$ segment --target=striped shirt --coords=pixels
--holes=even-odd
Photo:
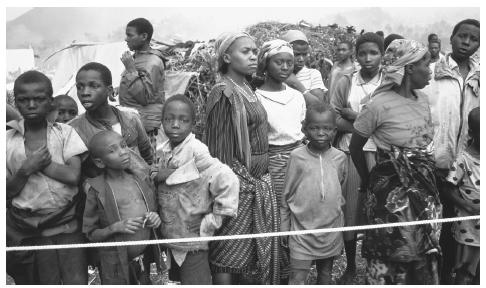
[[[324,90],[324,92],[328,90],[327,89],[324,85],[321,74],[318,70],[314,69],[311,69],[304,66],[296,75],[297,79],[301,82],[304,87],[309,90],[317,89],[319,88]]]

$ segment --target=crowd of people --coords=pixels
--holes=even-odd
[[[304,33],[292,29],[258,47],[249,33],[223,33],[214,44],[219,81],[207,96],[205,138],[199,141],[193,133],[196,116],[195,106],[184,94],[166,98],[163,88],[166,59],[149,45],[154,30],[148,20],[139,17],[126,25],[126,40],[130,51],[120,56],[125,69],[119,85],[120,106],[111,106],[108,101],[114,94],[111,72],[104,64],[93,62],[83,65],[75,75],[77,98],[86,111],[79,115],[76,102],[68,95],[53,96],[52,83],[46,75],[34,70],[23,73],[14,82],[15,108],[7,106],[6,160],[7,170],[7,246],[48,245],[188,238],[304,230],[439,219],[449,217],[479,215],[480,148],[479,77],[479,21],[469,18],[456,24],[450,36],[452,52],[443,55],[438,35],[430,34],[428,46],[396,34],[362,33],[354,43],[344,41],[337,44],[337,58],[328,77],[306,66],[311,48]],[[479,219],[441,225],[436,223],[356,231],[164,244],[20,251],[7,253],[7,273],[19,284],[88,284],[88,265],[97,266],[102,284],[150,284],[150,267],[155,263],[159,273],[169,270],[169,280],[190,284],[305,284],[312,265],[316,267],[318,284],[331,284],[334,260],[345,251],[347,268],[337,283],[351,285],[356,274],[357,236],[363,238],[362,255],[366,260],[366,284],[479,284]],[[157,143],[158,132],[168,137],[165,143]]]

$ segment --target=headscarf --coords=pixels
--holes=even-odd
[[[293,56],[293,49],[291,45],[287,42],[283,40],[277,39],[275,40],[271,40],[264,43],[261,48],[260,53],[258,57],[258,64],[257,75],[262,76],[267,67],[267,60],[273,56],[279,53],[289,53]]]
[[[375,96],[379,92],[392,89],[395,85],[401,85],[405,72],[405,66],[417,62],[423,58],[428,51],[427,47],[421,43],[414,40],[406,39],[397,39],[392,41],[386,50],[383,58],[384,66],[383,72],[384,74],[384,79],[380,86],[374,92]]]
[[[216,40],[214,46],[215,44],[215,54],[217,63],[218,71],[221,71],[221,68],[224,64],[223,56],[234,41],[235,41],[239,38],[243,37],[247,37],[253,39],[248,33],[244,32],[225,32],[220,35]]]
[[[303,32],[299,30],[289,30],[282,34],[281,39],[290,43],[294,42],[295,41],[302,41],[308,44],[309,44],[309,42],[307,38]]]

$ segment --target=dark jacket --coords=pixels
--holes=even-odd
[[[91,233],[97,229],[102,229],[120,220],[117,210],[116,201],[110,188],[106,181],[104,173],[96,178],[87,179],[84,185],[84,189],[87,194],[86,204],[85,206],[82,231],[90,238]],[[105,280],[103,284],[111,284],[106,282],[120,283],[120,277],[124,278],[126,284],[130,284],[129,273],[129,263],[128,254],[126,246],[117,246],[115,247],[106,247],[98,248],[99,258],[101,266],[101,278]],[[157,211],[156,199],[154,191],[147,178],[143,179],[135,175],[135,179],[141,188],[145,203],[150,211]],[[152,249],[146,249],[145,253],[145,257],[159,259],[160,249],[159,245],[151,245]],[[119,234],[115,234],[106,240],[106,242],[114,242],[123,241]],[[155,239],[156,233],[152,228],[151,239]],[[158,265],[165,266],[165,264],[159,262]]]
[[[117,117],[121,127],[123,138],[129,147],[143,158],[147,164],[151,165],[154,157],[150,141],[138,116],[134,113],[120,110],[115,107],[111,107]],[[96,120],[89,117],[88,113],[83,113],[75,118],[69,123],[77,132],[87,147],[93,136],[102,131],[112,129],[110,125]],[[88,177],[92,178],[100,175],[101,171],[92,163],[91,159],[87,159],[83,164],[82,170],[84,175],[83,178]]]

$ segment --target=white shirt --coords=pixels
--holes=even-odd
[[[112,126],[112,130],[117,133],[121,135],[122,135],[121,126],[121,125],[119,122],[113,125]]]
[[[302,84],[306,89],[310,90],[317,89],[319,88],[324,90],[325,93],[328,90],[324,85],[321,74],[318,70],[314,69],[307,68],[305,65],[296,75],[296,77]]]
[[[381,73],[378,73],[374,78],[367,82],[363,80],[360,73],[358,72],[353,74],[351,81],[351,86],[349,94],[348,99],[349,104],[352,109],[357,112],[361,112],[361,111],[366,103],[362,103],[365,101],[371,101],[368,99],[374,91],[378,88],[381,82]],[[349,151],[348,149],[350,142],[352,134],[348,133],[341,137],[338,147],[345,151]],[[371,138],[370,138],[363,147],[363,151],[376,151],[376,146]]]
[[[258,89],[256,91],[257,96],[266,110],[269,124],[268,141],[270,145],[286,145],[291,144],[303,139],[304,135],[301,130],[301,122],[305,119],[306,107],[304,96],[298,91],[286,85],[285,86],[285,90],[274,92],[265,91]]]

